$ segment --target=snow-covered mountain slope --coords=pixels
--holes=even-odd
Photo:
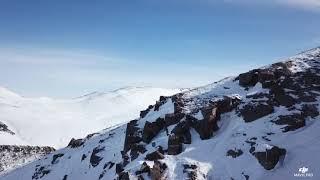
[[[227,179],[236,180],[265,180],[304,179],[319,179],[320,151],[319,131],[320,125],[319,109],[320,95],[320,48],[316,48],[282,62],[244,73],[234,78],[227,78],[215,83],[171,96],[161,98],[156,103],[140,113],[140,118],[114,128],[107,129],[82,139],[72,140],[68,146],[45,157],[7,174],[0,176],[0,180],[29,180],[33,179],[50,180],[103,180],[118,179],[122,180],[135,179],[151,179],[155,180],[166,179],[188,179],[197,180],[208,179],[223,180]]]
[[[34,145],[49,146],[57,148],[65,147],[72,138],[79,138],[91,133],[93,133],[112,126],[125,123],[129,120],[139,117],[139,110],[152,103],[158,99],[162,95],[171,95],[181,91],[178,89],[168,89],[145,87],[128,87],[105,93],[96,92],[78,98],[63,100],[59,100],[48,98],[28,98],[22,97],[4,88],[0,88],[0,145]]]

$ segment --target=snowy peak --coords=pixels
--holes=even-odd
[[[320,58],[319,49],[309,51],[287,60],[241,74],[234,78],[227,78],[209,85],[169,96],[162,96],[152,105],[140,112],[140,117],[130,121],[126,124],[90,135],[82,139],[73,139],[66,148],[57,151],[39,160],[0,177],[1,180],[32,179],[44,179],[49,180],[62,179],[66,180],[91,179],[107,180],[112,179],[126,180],[131,179],[192,179],[196,180],[211,179],[256,179],[263,180],[292,179],[295,174],[299,174],[299,167],[308,167],[309,175],[316,179],[320,177],[315,173],[320,161],[320,157],[316,155],[320,150],[319,136],[320,120],[319,114],[320,90]]]

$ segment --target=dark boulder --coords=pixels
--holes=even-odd
[[[219,114],[218,116],[223,113],[229,112],[236,108],[240,103],[241,101],[238,97],[234,97],[224,96],[223,99],[216,102],[215,102],[217,109],[217,113]]]
[[[246,105],[241,109],[240,110],[241,115],[242,115],[245,122],[251,122],[257,119],[261,118],[274,112],[274,110],[273,106],[268,104],[262,103],[256,104],[250,103]]]
[[[154,180],[160,180],[167,179],[166,175],[167,165],[164,163],[162,163],[158,161],[154,161],[154,164],[150,171],[151,179]]]
[[[150,166],[145,162],[143,162],[143,163],[138,171],[136,171],[136,175],[139,175],[144,173],[148,173],[149,176],[150,172]]]
[[[131,161],[135,160],[139,155],[139,154],[143,154],[147,151],[144,146],[143,144],[133,144],[131,147],[130,155],[131,159]]]
[[[129,151],[132,147],[134,145],[142,141],[142,138],[140,134],[140,130],[137,126],[137,120],[133,120],[128,123],[127,124],[126,133],[125,137],[124,150],[125,152]]]
[[[180,137],[173,134],[169,136],[168,141],[168,155],[176,155],[181,153],[182,151],[182,145]]]
[[[165,127],[165,123],[164,119],[160,118],[159,117],[156,121],[151,123],[147,121],[144,126],[143,131],[142,138],[143,142],[148,143],[150,143],[153,138]]]
[[[209,139],[213,136],[213,132],[217,131],[219,128],[217,124],[218,119],[220,118],[220,114],[217,113],[218,108],[216,107],[210,107],[202,109],[202,113],[204,118],[203,120],[199,120],[194,122],[194,128],[198,133],[200,136],[200,137],[202,140]]]
[[[172,133],[179,137],[182,142],[182,143],[187,144],[191,144],[191,140],[190,125],[188,121],[183,121],[179,123],[178,123],[171,132]]]
[[[245,87],[251,86],[255,86],[259,79],[258,74],[258,72],[254,70],[252,71],[250,71],[246,73],[240,74],[238,78],[239,80],[239,85]]]
[[[278,147],[276,146],[275,146],[270,149],[266,149],[266,151],[264,152],[255,152],[254,155],[258,160],[258,161],[266,170],[270,170],[274,168],[280,159],[280,158],[285,156],[286,154],[286,150]]]
[[[157,150],[151,153],[146,155],[145,160],[152,161],[162,159],[164,159],[164,155],[160,152]]]
[[[116,173],[119,174],[124,171],[124,169],[122,163],[117,163],[116,166]]]
[[[119,178],[117,179],[122,180],[130,180],[129,175],[129,173],[127,172],[122,172],[119,174]]]

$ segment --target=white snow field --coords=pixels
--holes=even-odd
[[[109,127],[125,123],[130,120],[139,117],[140,110],[159,99],[160,95],[167,96],[180,92],[180,89],[170,89],[146,87],[132,87],[124,88],[109,92],[104,93],[96,92],[76,98],[60,100],[45,97],[37,98],[28,98],[20,96],[0,86],[0,121],[9,127],[7,128],[16,134],[9,133],[0,131],[0,145],[26,145],[49,146],[56,148],[65,147],[72,138],[79,138]]]

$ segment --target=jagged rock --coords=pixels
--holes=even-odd
[[[122,172],[123,172],[124,169],[122,163],[117,163],[116,166],[116,173],[119,174]]]
[[[184,121],[179,123],[175,126],[175,128],[170,132],[172,133],[179,137],[182,142],[182,143],[187,144],[191,144],[191,139],[190,126],[188,121]]]
[[[129,173],[127,172],[121,172],[119,175],[119,180],[130,180],[129,175]]]
[[[223,99],[216,102],[217,105],[216,106],[218,109],[217,110],[219,114],[220,114],[232,111],[234,109],[239,105],[241,100],[237,97],[234,97],[224,96]]]
[[[278,125],[289,125],[284,127],[283,128],[283,132],[293,131],[297,129],[305,126],[305,120],[302,116],[301,114],[293,114],[291,115],[279,116],[277,120],[275,120],[271,121]]]
[[[237,149],[233,150],[228,150],[227,152],[227,156],[230,156],[234,158],[241,156],[243,153],[244,152],[240,149]]]
[[[82,139],[76,139],[72,138],[67,147],[74,148],[76,148],[82,146],[84,144],[84,140]]]
[[[258,160],[258,161],[266,170],[270,170],[274,168],[282,156],[284,157],[286,154],[286,150],[278,147],[276,146],[275,146],[270,149],[266,149],[266,151],[264,152],[255,152],[254,155]]]
[[[302,107],[302,115],[305,117],[309,116],[313,118],[319,115],[319,112],[316,104],[304,104]]]
[[[97,167],[95,166],[99,165],[100,161],[104,158],[97,155],[97,154],[102,151],[104,151],[105,147],[101,147],[99,146],[94,148],[90,158],[90,162],[93,167]]]
[[[210,107],[212,108],[208,108],[202,109],[202,113],[204,117],[204,119],[203,120],[195,121],[194,128],[198,133],[200,136],[200,138],[204,140],[207,139],[211,138],[213,136],[213,132],[218,130],[219,128],[217,124],[218,118],[220,117],[217,113],[217,107]]]
[[[161,106],[167,102],[167,97],[161,96],[160,95],[159,101],[157,101],[154,107],[154,111],[158,111],[160,107]]]
[[[167,165],[164,163],[162,163],[158,161],[154,161],[154,164],[150,171],[151,179],[154,180],[163,180],[167,179],[166,175],[165,171],[166,173]]]
[[[130,157],[131,155],[131,161],[135,160],[139,155],[140,154],[142,154],[146,152],[147,151],[144,146],[145,145],[139,144],[135,144],[131,146]]]
[[[140,168],[141,169],[137,171],[136,174],[137,175],[143,174],[144,173],[148,173],[149,176],[150,174],[150,166],[145,162],[144,161]]]
[[[151,123],[147,121],[144,126],[143,131],[142,138],[143,142],[150,143],[153,138],[165,127],[165,123],[164,119],[160,118],[159,117],[156,121]]]
[[[149,161],[159,160],[160,159],[164,159],[164,155],[160,152],[157,150],[149,154],[147,154],[145,159]]]
[[[185,114],[183,113],[174,113],[170,114],[166,114],[165,116],[165,120],[164,118],[166,126],[171,126],[169,125],[178,124],[176,123],[180,122],[180,120],[184,118]]]
[[[250,103],[246,105],[240,110],[241,115],[242,115],[245,122],[251,122],[255,120],[270,114],[274,112],[274,109],[272,105],[259,103],[260,104],[256,104]]]
[[[142,138],[140,134],[140,130],[137,126],[137,120],[133,120],[128,123],[127,124],[125,140],[124,147],[124,152],[125,152],[129,151],[132,147],[133,146],[137,143],[141,142],[142,140]]]
[[[183,112],[182,111],[184,106],[183,97],[182,99],[183,93],[178,93],[180,94],[177,94],[173,96],[172,95],[172,100],[174,104],[174,112],[175,114]]]
[[[65,155],[63,154],[59,153],[61,154],[57,154],[53,155],[53,156],[51,164],[56,164],[57,163],[57,159]]]
[[[177,136],[173,134],[169,136],[168,141],[168,155],[176,155],[181,153],[182,151],[182,144],[179,136]]]
[[[239,85],[243,86],[244,87],[251,86],[255,86],[259,79],[258,74],[259,73],[254,70],[252,71],[250,71],[246,73],[240,74],[238,78],[239,80]]]
[[[150,111],[154,106],[153,105],[149,105],[147,109],[142,111],[140,111],[140,118],[144,118]]]

